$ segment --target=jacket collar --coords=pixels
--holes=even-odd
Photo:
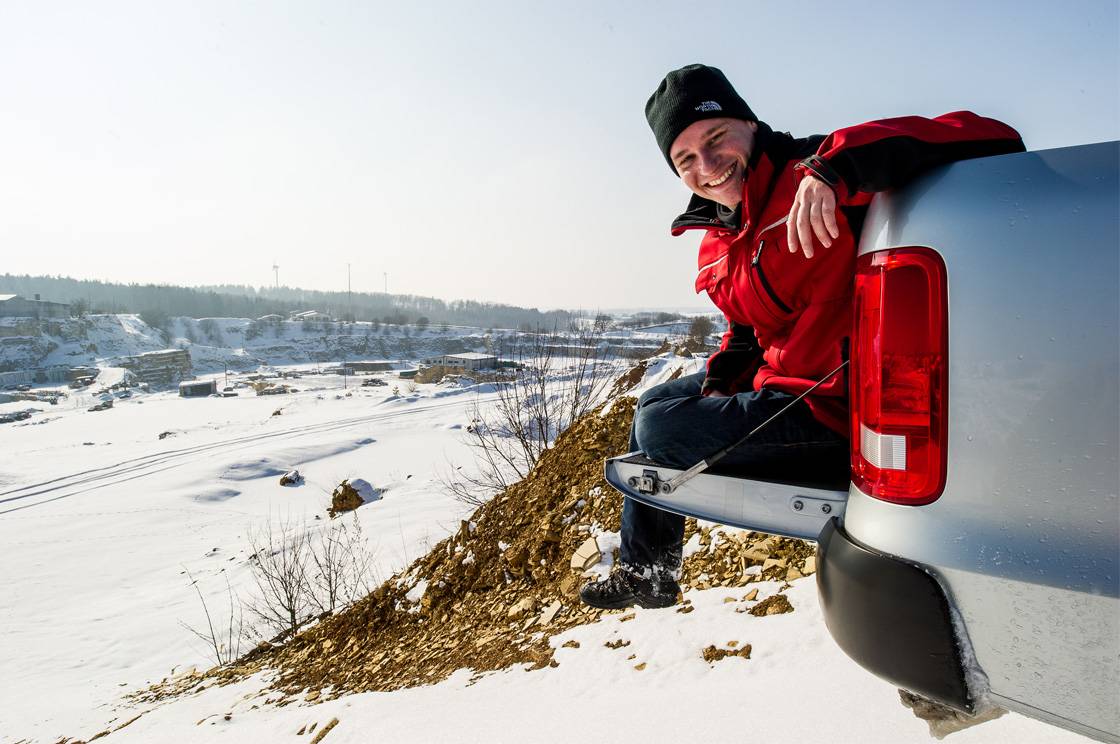
[[[675,237],[690,229],[711,229],[737,231],[750,229],[755,223],[767,201],[773,186],[774,177],[789,158],[789,145],[793,138],[785,133],[775,133],[765,122],[759,122],[755,137],[755,146],[748,163],[749,172],[744,187],[743,200],[739,211],[741,224],[730,224],[718,218],[717,203],[696,195],[692,196],[685,211],[674,220],[671,226],[671,232]]]

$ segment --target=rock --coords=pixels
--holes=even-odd
[[[776,539],[772,537],[768,537],[755,543],[745,552],[745,556],[752,561],[764,561],[770,558],[771,551],[776,543]]]
[[[647,667],[647,662],[643,662],[636,665],[635,665],[634,669],[638,671],[642,671],[643,670]]]
[[[320,695],[321,694],[319,690],[314,690],[310,692],[305,696],[305,702],[313,702],[319,699]]]
[[[562,596],[571,596],[575,594],[579,586],[580,580],[577,576],[570,574],[561,579],[559,589]]]
[[[508,609],[507,613],[507,617],[513,619],[521,617],[530,612],[534,609],[534,600],[530,597],[525,597]]]
[[[341,513],[353,510],[368,502],[379,500],[381,496],[381,491],[372,487],[367,481],[359,479],[345,480],[336,487],[332,494],[332,504],[328,510],[329,516],[334,517]]]
[[[552,622],[563,606],[560,601],[555,601],[548,605],[541,615],[539,621],[541,625],[546,625]]]
[[[792,580],[803,578],[803,574],[795,567],[791,566],[788,570],[785,577],[785,581],[794,581]]]
[[[601,555],[596,539],[593,537],[588,537],[579,547],[572,556],[570,564],[571,568],[580,571],[587,569],[599,562]]]
[[[301,485],[305,480],[298,470],[291,470],[282,475],[279,482],[281,486],[294,486]]]
[[[754,588],[743,597],[743,601],[753,601],[757,598],[758,594],[758,589]]]
[[[787,564],[787,560],[784,558],[768,558],[763,562],[762,569],[764,572],[772,567],[776,567],[785,568]]]
[[[794,609],[788,599],[782,594],[776,594],[761,601],[749,610],[750,614],[758,617],[789,613]]]
[[[576,649],[580,648],[580,642],[573,640],[569,640],[562,645],[563,648],[571,648]]]
[[[338,725],[339,721],[338,717],[334,717],[321,729],[309,743],[310,744],[319,744],[334,727]]]
[[[810,556],[805,559],[803,568],[801,569],[801,573],[806,576],[814,574],[816,571],[816,556]]]
[[[702,656],[706,662],[710,664],[728,657],[735,656],[746,659],[750,658],[752,648],[751,644],[745,644],[740,648],[734,648],[738,642],[733,642],[730,649],[724,649],[711,645],[702,650]]]

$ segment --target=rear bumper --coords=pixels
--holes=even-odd
[[[836,643],[855,661],[872,673],[900,687],[962,711],[973,712],[974,704],[967,687],[960,650],[953,628],[948,601],[938,582],[923,568],[870,550],[853,542],[838,524],[837,519],[828,522],[819,538],[818,592],[826,624]]]

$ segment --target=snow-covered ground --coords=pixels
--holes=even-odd
[[[823,627],[813,579],[798,580],[787,594],[796,611],[765,618],[739,612],[746,589],[689,591],[694,611],[656,610],[611,616],[552,638],[559,666],[532,671],[517,668],[489,674],[471,684],[469,670],[429,687],[278,707],[259,678],[158,704],[129,705],[121,697],[191,666],[209,667],[205,646],[181,625],[205,623],[188,571],[214,608],[226,600],[226,581],[239,592],[250,585],[246,532],[272,519],[305,520],[311,530],[322,527],[331,490],[344,478],[363,478],[384,496],[355,512],[376,551],[376,571],[387,578],[457,528],[466,511],[437,482],[448,461],[470,468],[462,431],[477,400],[485,405],[492,393],[467,387],[431,385],[365,388],[343,390],[340,377],[321,376],[294,381],[302,392],[290,396],[184,399],[169,393],[138,395],[99,413],[65,405],[0,429],[0,627],[0,741],[53,742],[64,736],[86,739],[140,716],[104,739],[111,742],[306,741],[337,717],[324,742],[701,741],[927,742],[926,725],[899,704],[895,688],[860,669],[839,651]],[[1072,742],[1085,740],[1014,714],[953,736],[955,742]],[[751,644],[751,659],[732,657],[709,663],[700,656],[704,647],[739,648]],[[295,467],[307,478],[301,487],[281,487],[278,476]],[[673,364],[653,363],[646,382],[667,378]],[[763,583],[760,599],[778,587]]]

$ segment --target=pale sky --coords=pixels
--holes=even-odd
[[[689,198],[658,152],[643,116],[644,103],[666,71],[697,61],[721,67],[761,119],[796,136],[822,132],[875,118],[968,109],[1006,121],[1021,131],[1030,150],[1120,138],[1120,28],[1117,2],[797,2],[451,2],[0,2],[0,273],[57,274],[122,282],[271,285],[275,260],[282,285],[345,290],[349,262],[354,290],[390,292],[500,302],[542,308],[709,307],[693,290],[697,234],[671,239],[667,227]]]

